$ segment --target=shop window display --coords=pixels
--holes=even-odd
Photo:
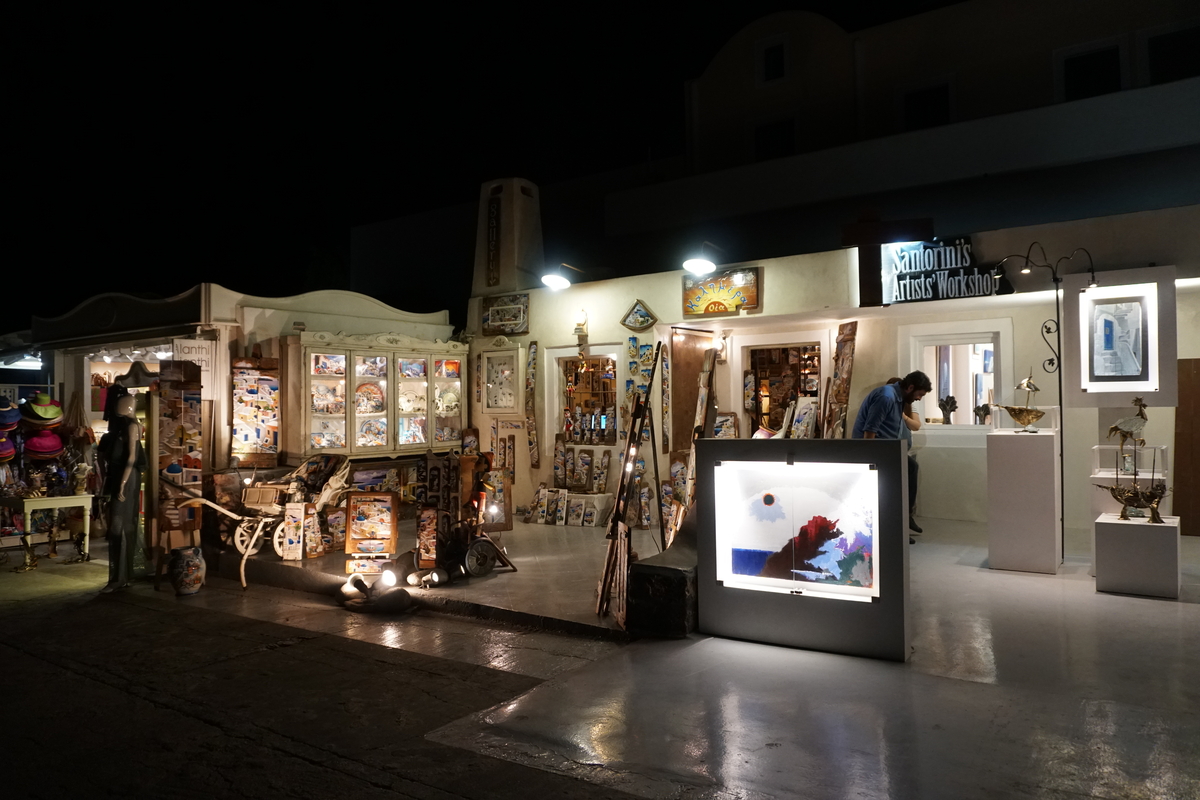
[[[778,433],[782,429],[789,404],[794,400],[819,397],[821,379],[820,364],[820,345],[815,342],[788,346],[751,349],[749,355],[749,369],[745,375],[746,407],[752,418],[752,431],[762,427]]]
[[[385,456],[422,451],[430,447],[440,450],[459,446],[465,421],[465,408],[461,398],[465,345],[411,339],[397,334],[359,335],[303,333],[300,338],[304,354],[304,387],[291,383],[289,392],[299,389],[306,394],[307,418],[304,441],[290,445],[304,452],[340,452],[355,455]]]
[[[617,429],[616,410],[617,404],[615,362],[612,358],[604,356],[587,356],[582,358],[567,358],[560,361],[563,370],[562,431],[567,442],[575,443],[612,446],[616,444]]]
[[[990,342],[927,345],[922,348],[922,370],[932,378],[934,403],[926,403],[926,422],[934,424],[984,425],[989,422],[991,404],[996,402],[994,376],[994,345]],[[934,409],[935,403],[940,412]]]

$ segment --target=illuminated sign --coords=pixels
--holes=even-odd
[[[759,307],[759,272],[757,267],[733,269],[701,277],[689,275],[683,277],[683,311],[685,316],[700,316],[718,314],[735,313],[742,309],[754,309]]]
[[[920,242],[896,243],[882,245],[882,266],[883,304],[889,304],[988,296],[1010,292],[1001,290],[1002,279],[995,278],[991,266],[980,266],[975,262],[969,238],[957,238],[951,243],[943,241],[934,243]]]

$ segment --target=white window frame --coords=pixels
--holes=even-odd
[[[1012,363],[1013,343],[1013,327],[1011,318],[988,319],[906,325],[899,326],[897,340],[899,375],[904,376],[923,367],[923,349],[928,346],[991,343],[993,348],[993,372],[995,380],[997,402],[1004,402],[1004,392],[1015,385]],[[914,435],[914,445],[981,447],[986,445],[986,435],[992,430],[992,426],[956,423],[947,425],[924,425]],[[932,392],[925,399],[914,404],[914,409],[921,419],[941,415]],[[931,409],[938,409],[935,415]]]

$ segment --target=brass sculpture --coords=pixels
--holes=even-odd
[[[1142,397],[1135,397],[1132,402],[1138,409],[1137,413],[1133,416],[1119,419],[1116,423],[1110,426],[1107,438],[1111,439],[1114,434],[1120,434],[1120,441],[1119,450],[1123,450],[1126,441],[1133,441],[1135,449],[1139,446],[1145,446],[1145,440],[1141,436],[1148,419],[1145,412],[1146,406]]]
[[[1108,491],[1115,501],[1123,504],[1118,518],[1122,520],[1130,520],[1129,509],[1144,509],[1149,511],[1149,522],[1153,524],[1166,524],[1159,511],[1159,504],[1169,490],[1164,482],[1155,482],[1154,475],[1157,466],[1153,464],[1149,487],[1144,489],[1138,480],[1136,447],[1139,440],[1134,439],[1134,468],[1133,477],[1129,485],[1123,486],[1119,484],[1121,453],[1117,454],[1115,474],[1116,476],[1114,485],[1096,485],[1096,487]],[[1140,402],[1142,398],[1136,398],[1135,404]]]
[[[1023,428],[1017,432],[1026,432],[1035,433],[1039,431],[1033,425],[1045,415],[1044,411],[1029,406],[1031,395],[1041,390],[1032,382],[1032,367],[1029,377],[1021,380],[1015,388],[1015,391],[1023,391],[1027,393],[1026,403],[1023,407],[999,405],[997,407],[1004,409],[1015,422]]]
[[[1129,512],[1131,508],[1148,510],[1150,517],[1149,522],[1155,524],[1166,524],[1159,511],[1159,503],[1169,491],[1165,483],[1151,483],[1150,489],[1143,489],[1135,482],[1128,486],[1112,485],[1096,485],[1096,488],[1108,490],[1113,498],[1123,505],[1119,516],[1120,520],[1130,520]]]

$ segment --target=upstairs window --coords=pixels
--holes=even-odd
[[[786,73],[785,49],[783,43],[777,43],[759,49],[759,75],[761,83],[767,83],[784,78]]]
[[[1120,50],[1117,45],[1106,47],[1072,55],[1065,56],[1062,60],[1062,99],[1067,102],[1089,98],[1118,91],[1122,88],[1122,76]]]
[[[1148,37],[1146,41],[1146,49],[1150,84],[1155,85],[1200,76],[1200,25]]]

